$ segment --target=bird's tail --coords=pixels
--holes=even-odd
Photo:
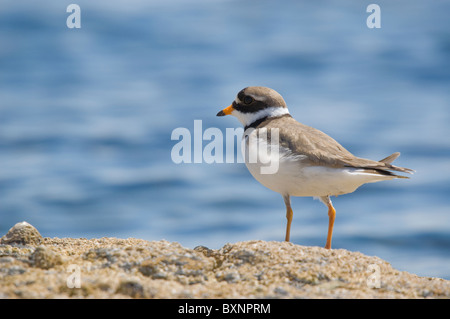
[[[381,162],[386,164],[386,168],[389,170],[397,171],[405,173],[413,174],[415,171],[411,169],[407,168],[400,167],[392,165],[391,163],[400,156],[400,152],[396,152],[381,160],[378,162]],[[398,175],[396,175],[396,177],[401,178],[409,178],[409,177]]]
[[[400,152],[396,152],[381,160],[378,162],[382,162],[385,163],[390,164],[396,159],[400,156]]]

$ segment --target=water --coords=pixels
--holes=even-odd
[[[379,159],[399,150],[402,154],[395,164],[417,170],[412,179],[365,185],[356,192],[333,199],[337,214],[332,246],[378,256],[391,262],[394,267],[421,275],[450,279],[450,39],[449,2],[377,1],[381,8],[381,30],[366,27],[366,3],[326,1],[318,3],[295,1],[181,1],[76,1],[81,8],[81,29],[67,29],[67,4],[45,1],[20,3],[5,0],[1,3],[0,19],[0,234],[4,234],[14,223],[26,220],[47,237],[96,237],[111,236],[176,241],[187,247],[204,246],[219,248],[228,242],[247,240],[283,240],[285,227],[284,205],[281,196],[256,183],[242,163],[206,164],[174,164],[170,152],[177,142],[170,139],[173,129],[184,127],[193,132],[194,120],[202,120],[203,130],[213,126],[223,130],[240,126],[233,117],[218,118],[214,115],[232,101],[239,90],[248,85],[270,86],[280,92],[297,120],[325,131],[358,156]],[[296,244],[324,246],[328,220],[324,204],[309,198],[294,198],[291,240]]]

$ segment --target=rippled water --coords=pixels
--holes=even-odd
[[[284,205],[281,196],[256,183],[242,163],[208,163],[175,164],[171,158],[171,149],[178,142],[171,139],[172,130],[183,127],[194,133],[194,120],[202,120],[202,128],[236,128],[241,125],[232,117],[218,118],[214,115],[232,101],[239,90],[248,85],[269,86],[281,92],[296,120],[325,131],[358,156],[379,159],[399,150],[402,154],[395,164],[417,170],[412,179],[365,185],[356,192],[333,199],[337,214],[333,242],[334,247],[358,251],[386,259],[396,268],[427,276],[450,277],[450,26],[448,2],[377,1],[381,9],[381,30],[366,27],[366,4],[353,2],[259,1],[119,1],[76,1],[81,8],[82,29],[66,28],[67,4],[48,1],[22,3],[2,1],[0,8],[0,235],[17,222],[27,220],[46,237],[135,237],[151,240],[168,239],[192,248],[198,244],[217,249],[228,242],[257,239],[280,240],[284,239],[285,219]],[[324,204],[309,198],[294,198],[291,240],[298,244],[324,246],[328,220]]]

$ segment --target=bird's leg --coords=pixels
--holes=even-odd
[[[335,219],[336,211],[333,206],[329,196],[322,196],[324,197],[320,197],[321,201],[325,203],[326,206],[327,204],[328,210],[329,221],[327,239],[325,247],[327,249],[331,249],[331,245],[333,230],[334,223]]]
[[[334,223],[336,212],[330,201],[330,205],[328,207],[329,211],[328,209],[329,223],[328,228],[327,241],[325,247],[325,248],[330,249],[331,249],[331,245],[333,230]]]
[[[286,215],[287,221],[286,232],[285,241],[289,242],[290,240],[290,229],[293,216],[293,213],[290,202],[290,196],[288,195],[284,195],[283,197],[286,207]]]

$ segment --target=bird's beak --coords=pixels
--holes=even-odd
[[[232,104],[231,105],[227,107],[219,112],[218,112],[216,116],[222,116],[229,115],[235,110]]]

